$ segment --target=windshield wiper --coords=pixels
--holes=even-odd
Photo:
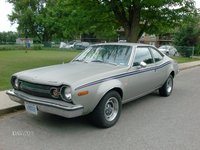
[[[74,61],[73,59],[73,63],[75,61],[80,62],[89,63],[83,59],[75,59]]]
[[[93,60],[90,62],[94,62],[105,63],[104,61],[100,60]]]
[[[100,60],[94,60],[90,62],[96,62],[108,64],[117,66],[117,64],[115,63],[107,62]]]
[[[81,59],[76,59],[74,60],[73,61],[83,62],[85,60]]]

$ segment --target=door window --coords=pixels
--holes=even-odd
[[[154,48],[150,48],[152,52],[152,54],[154,58],[155,62],[158,62],[162,60],[163,58],[163,54],[162,54],[155,49]]]
[[[152,56],[148,47],[138,47],[136,51],[135,58],[133,65],[134,66],[139,66],[142,61],[146,63],[147,64],[152,64],[154,62]]]

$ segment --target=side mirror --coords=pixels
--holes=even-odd
[[[144,68],[148,65],[146,63],[142,61],[141,63],[140,61],[140,66],[139,64],[138,69],[143,68]]]

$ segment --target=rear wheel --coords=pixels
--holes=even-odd
[[[164,84],[159,90],[159,94],[162,96],[168,97],[166,96],[168,96],[172,93],[173,87],[173,77],[174,76],[170,75]]]
[[[118,92],[114,91],[110,91],[103,97],[93,112],[92,111],[91,117],[92,121],[95,125],[99,127],[106,128],[113,126],[118,120],[120,116],[121,112],[122,105],[121,102],[121,97]]]

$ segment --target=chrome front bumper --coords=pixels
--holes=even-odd
[[[40,111],[49,113],[54,114],[68,118],[72,118],[74,117],[81,116],[83,113],[83,106],[81,105],[74,105],[60,100],[56,100],[52,99],[38,97],[34,96],[12,89],[7,91],[6,94],[9,95],[10,99],[16,102],[20,103],[24,105],[24,102],[28,102],[36,105],[38,110]]]

